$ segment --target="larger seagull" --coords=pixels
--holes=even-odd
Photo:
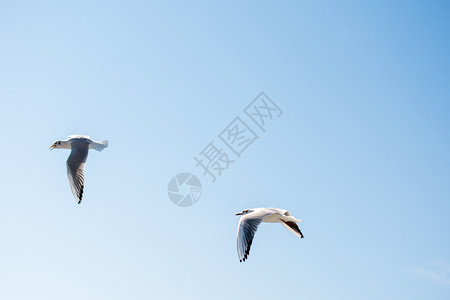
[[[300,223],[302,221],[290,215],[289,211],[277,208],[256,208],[252,209],[246,209],[241,212],[236,214],[241,216],[238,226],[237,235],[237,251],[240,262],[247,260],[254,235],[258,227],[261,222],[274,223],[280,223],[290,231],[300,238],[304,237],[296,223]]]
[[[84,166],[88,155],[89,149],[94,149],[98,151],[101,151],[108,146],[108,141],[92,141],[89,136],[83,135],[71,135],[68,139],[55,142],[49,149],[72,149],[66,164],[67,166],[67,172],[70,185],[73,194],[80,205],[83,196],[84,182]]]

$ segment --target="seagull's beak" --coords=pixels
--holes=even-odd
[[[237,216],[239,215],[243,215],[243,213],[241,212],[239,213],[234,214]]]
[[[56,147],[56,144],[54,144],[50,146],[49,149],[52,150]]]

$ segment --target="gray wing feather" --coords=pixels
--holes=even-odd
[[[67,172],[71,189],[75,197],[78,201],[78,204],[80,204],[82,200],[84,185],[84,166],[87,159],[89,148],[89,142],[80,140],[82,141],[74,141],[70,144],[72,149],[66,164],[67,166]]]
[[[290,231],[301,238],[305,238],[304,237],[301,231],[296,223],[291,221],[287,221],[281,220],[282,221],[282,225],[288,229]]]
[[[241,217],[238,227],[237,248],[238,256],[241,263],[246,260],[249,254],[249,253],[255,233],[259,225],[266,216],[273,214],[274,213],[270,211],[265,210],[263,211],[259,211],[248,214]]]
[[[245,261],[248,257],[254,235],[258,227],[262,220],[263,219],[247,219],[245,220],[241,219],[238,229],[237,247],[238,255],[240,262]]]

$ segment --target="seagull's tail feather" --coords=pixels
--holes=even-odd
[[[102,151],[104,148],[108,147],[108,142],[107,140],[103,140],[105,141],[94,142],[91,144],[93,149],[97,150],[98,151]]]

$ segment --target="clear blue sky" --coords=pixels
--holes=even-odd
[[[0,299],[277,299],[449,299],[450,295],[450,79],[449,4],[445,1],[343,1],[239,2],[59,1],[1,1],[0,6],[0,54],[1,198],[0,221]],[[246,117],[242,109],[263,90],[285,111],[268,128],[215,183],[210,183],[195,166],[193,158],[237,116]],[[278,224],[262,224],[257,232],[248,261],[240,264],[236,252],[237,211],[254,207],[281,207],[302,219],[303,240],[298,238]],[[54,141],[72,134],[86,134],[97,140],[108,139],[111,146],[101,153],[92,151],[87,161],[85,196],[82,205],[77,205],[70,191],[65,168],[68,150],[47,150]],[[200,201],[187,209],[175,206],[167,197],[167,185],[172,176],[183,171],[196,173],[204,186]]]

